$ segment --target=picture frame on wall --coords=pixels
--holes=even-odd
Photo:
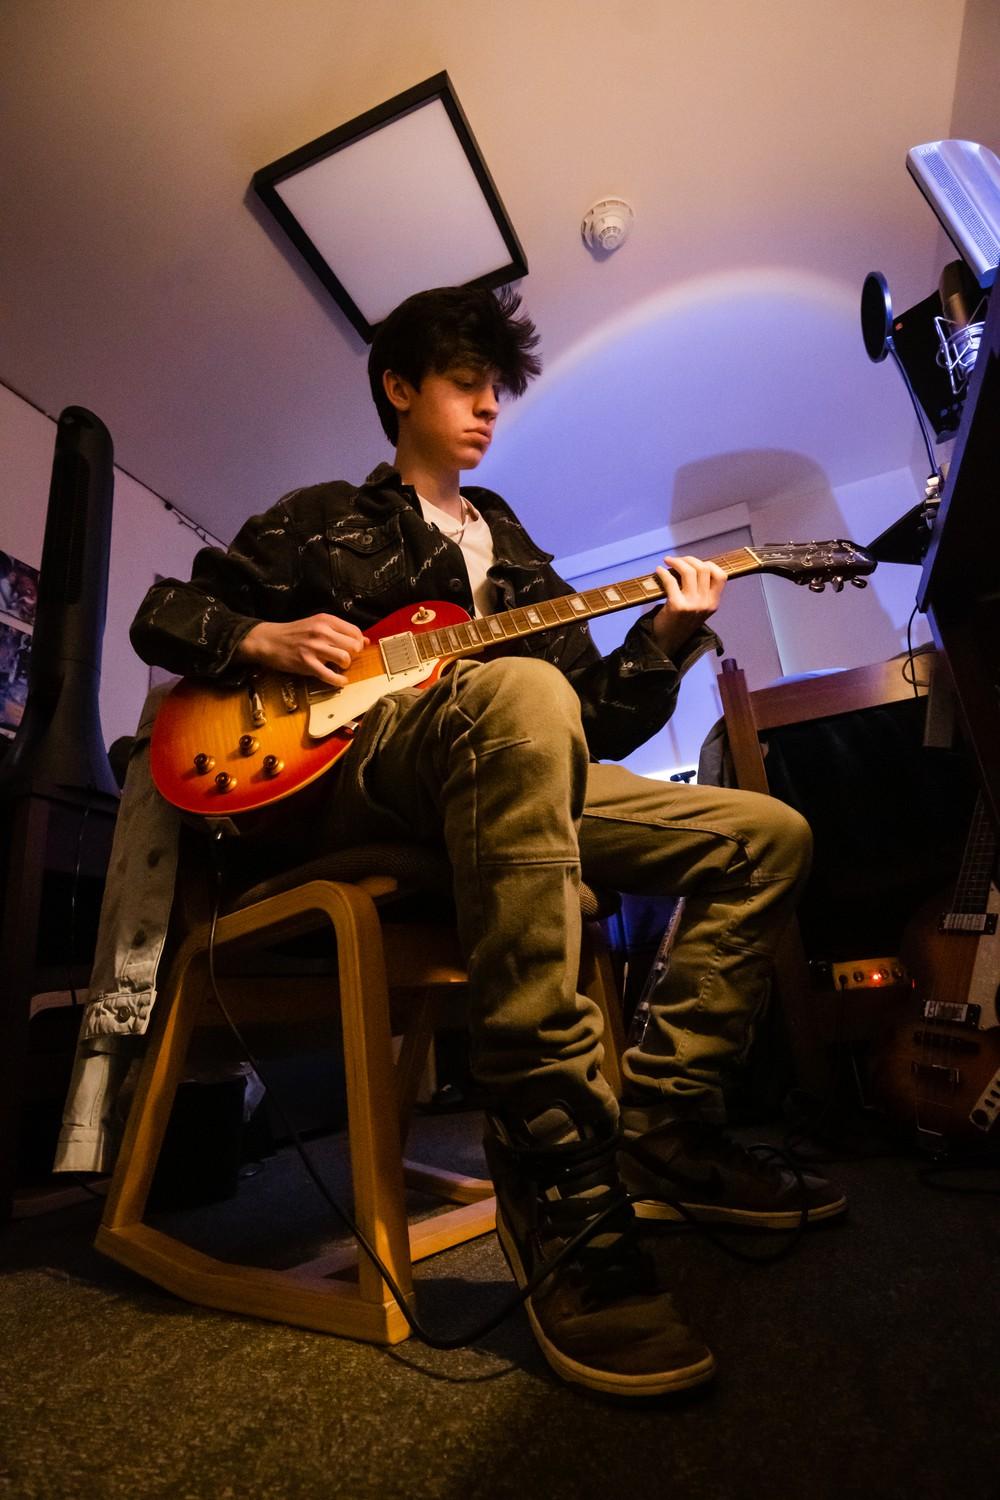
[[[27,698],[30,651],[37,607],[38,569],[0,549],[0,737],[13,738],[20,724]]]

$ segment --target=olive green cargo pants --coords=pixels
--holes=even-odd
[[[616,1118],[618,1107],[601,1074],[601,1017],[595,1005],[576,991],[581,920],[578,893],[581,871],[592,885],[648,895],[686,897],[685,913],[669,969],[652,994],[645,1038],[624,1057],[627,1099],[660,1115],[722,1116],[721,1073],[748,1045],[754,1019],[767,999],[772,955],[808,867],[811,839],[806,822],[785,805],[765,795],[644,779],[616,765],[589,764],[576,693],[557,668],[533,659],[509,658],[488,662],[460,662],[431,688],[393,694],[370,710],[332,781],[321,834],[325,846],[344,847],[374,839],[410,839],[445,846],[452,865],[459,934],[469,971],[469,1017],[472,1071],[501,1115],[529,1120],[559,1101],[580,1121]]]

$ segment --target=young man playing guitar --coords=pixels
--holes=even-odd
[[[669,556],[658,571],[664,600],[630,629],[623,645],[602,659],[581,622],[544,630],[488,659],[461,660],[430,686],[388,693],[366,712],[348,750],[301,801],[318,849],[405,838],[445,847],[452,865],[459,934],[468,965],[471,1068],[489,1100],[486,1149],[498,1196],[498,1233],[513,1272],[521,1284],[590,1220],[598,1229],[530,1298],[528,1315],[547,1360],[564,1378],[606,1393],[641,1396],[685,1388],[712,1378],[713,1356],[664,1291],[637,1240],[637,1220],[686,1213],[774,1229],[796,1225],[804,1202],[811,1220],[837,1215],[846,1201],[827,1181],[764,1165],[722,1136],[721,1072],[748,1044],[752,1023],[766,997],[772,954],[807,867],[811,840],[805,823],[782,803],[750,793],[644,780],[613,764],[662,727],[673,710],[682,673],[717,642],[704,623],[717,607],[726,575],[715,563]],[[237,683],[263,667],[341,688],[371,629],[395,609],[444,598],[482,616],[570,593],[499,495],[459,483],[480,462],[493,440],[502,394],[519,395],[539,369],[534,328],[513,294],[453,287],[410,297],[379,326],[368,363],[373,398],[396,456],[360,486],[329,482],[297,491],[245,525],[228,552],[202,550],[189,584],[167,579],[151,589],[133,625],[132,640],[143,659],[190,677]],[[646,1034],[625,1055],[622,1110],[603,1080],[597,1007],[577,993],[581,867],[589,883],[621,890],[686,898],[685,918],[668,971],[653,994]],[[296,793],[282,804],[290,823],[303,820]]]

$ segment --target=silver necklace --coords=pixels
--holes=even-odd
[[[462,512],[463,518],[461,526],[455,531],[447,531],[443,527],[439,527],[443,535],[460,546],[462,542],[467,527],[474,515],[472,508],[464,497],[460,497],[462,504]]]

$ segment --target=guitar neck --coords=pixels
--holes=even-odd
[[[988,907],[991,888],[996,875],[998,842],[981,793],[977,800],[950,911],[946,917],[985,913]]]
[[[477,617],[461,624],[419,633],[414,640],[420,659],[424,661],[475,654],[494,645],[556,627],[581,622],[626,608],[663,600],[663,589],[657,574],[651,573],[621,582],[541,601],[533,605],[519,606],[499,614]],[[721,554],[711,560],[730,577],[763,571],[762,561],[751,549],[743,547]]]

